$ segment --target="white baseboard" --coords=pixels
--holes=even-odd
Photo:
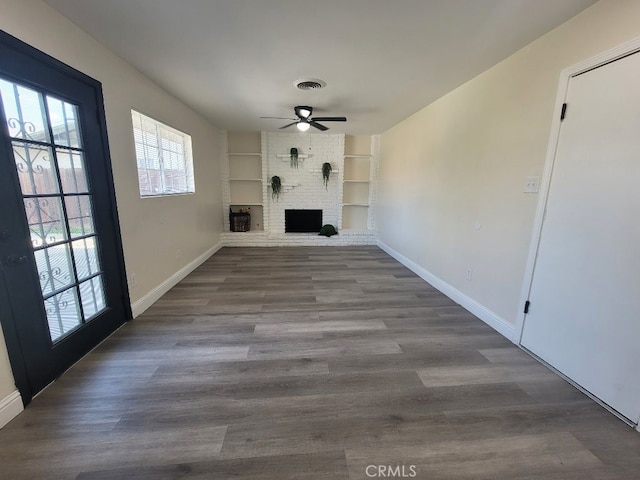
[[[138,300],[132,303],[131,307],[134,319],[145,311],[173,287],[213,255],[223,246],[221,241],[218,244],[208,250],[172,275],[158,286],[154,288]]]
[[[23,403],[19,392],[20,391],[16,390],[0,401],[0,428],[4,427],[8,423],[19,414],[24,410]]]
[[[387,253],[415,273],[432,286],[479,318],[499,333],[511,341],[517,343],[514,339],[515,333],[515,326],[511,324],[472,298],[467,296],[451,285],[442,280],[425,269],[393,249],[382,242],[378,240],[378,246]]]

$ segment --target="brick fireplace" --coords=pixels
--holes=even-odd
[[[256,176],[258,171],[262,178],[262,191],[260,204],[244,205],[252,214],[252,229],[248,232],[231,232],[222,234],[222,244],[232,246],[341,245],[364,245],[377,244],[377,234],[372,227],[373,220],[357,231],[342,228],[343,219],[345,151],[345,134],[311,134],[272,132],[262,132],[260,136],[260,169],[254,168],[250,176]],[[310,227],[287,229],[287,211],[311,211],[320,211],[320,226],[331,223],[340,234],[329,238],[312,234]],[[233,193],[229,187],[238,175],[231,161],[246,161],[242,156],[232,160],[233,154],[228,154],[229,162],[224,173],[226,183],[224,209],[228,213],[229,207],[234,205]],[[279,196],[272,195],[271,179],[274,175],[280,177],[281,189]],[[325,162],[331,164],[331,173],[327,184],[323,183],[322,167]],[[227,145],[227,151],[258,150],[255,142],[251,147]],[[375,206],[375,183],[368,187],[373,192],[367,199],[371,212]],[[290,153],[292,146],[298,150],[297,169],[291,162]],[[371,161],[377,167],[377,159]]]

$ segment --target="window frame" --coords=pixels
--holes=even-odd
[[[134,154],[136,162],[136,168],[138,179],[139,194],[141,199],[187,195],[195,194],[195,176],[193,160],[192,136],[184,132],[131,108],[131,113]],[[167,164],[175,162],[177,158],[165,159],[166,154],[178,156],[177,163],[183,165],[176,170],[184,177],[184,189],[179,190],[168,187],[169,179]],[[141,174],[145,173],[149,191],[156,185],[150,178],[150,172],[156,172],[160,186],[160,190],[146,194],[145,183]],[[156,144],[151,146],[156,150],[155,157],[150,159],[148,152],[139,157],[139,150],[148,151],[150,144],[144,141],[144,136],[149,136]],[[152,124],[155,131],[143,128],[145,124]],[[150,162],[157,162],[157,168],[149,168]],[[171,148],[172,144],[178,146],[177,151]],[[174,137],[179,137],[182,142],[176,142]]]

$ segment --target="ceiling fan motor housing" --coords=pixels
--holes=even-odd
[[[311,116],[313,112],[313,108],[308,106],[296,106],[294,109],[296,116],[297,116],[301,119],[307,119]]]
[[[347,121],[346,117],[312,117],[313,111],[313,107],[307,106],[295,106],[294,111],[297,119],[282,117],[260,117],[263,118],[275,118],[293,120],[295,121],[279,128],[284,129],[296,125],[299,131],[306,132],[311,127],[313,127],[324,132],[329,128],[317,122],[323,121],[340,122],[345,122]]]

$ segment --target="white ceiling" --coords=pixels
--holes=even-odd
[[[262,116],[292,116],[294,105],[312,105],[319,116],[346,116],[349,122],[328,124],[330,133],[371,134],[380,133],[482,72],[591,5],[594,0],[70,0],[44,0],[49,4],[167,90],[222,128],[233,130],[275,130],[287,121],[258,119]],[[294,81],[307,76],[327,81],[327,87],[318,91],[299,91],[293,85]]]

